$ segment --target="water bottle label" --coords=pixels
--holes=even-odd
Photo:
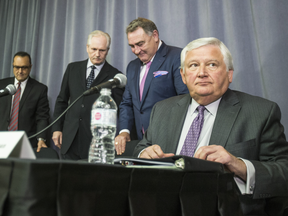
[[[116,110],[110,109],[101,109],[97,108],[99,109],[92,110],[91,115],[91,124],[99,124],[112,125],[116,125],[117,116]]]

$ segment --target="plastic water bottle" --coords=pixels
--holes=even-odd
[[[101,96],[95,101],[92,107],[91,114],[91,131],[93,136],[90,147],[88,161],[91,163],[99,163],[114,164],[114,160],[115,154],[114,140],[116,131],[117,111],[117,106],[111,96],[111,89],[104,88],[100,90]]]

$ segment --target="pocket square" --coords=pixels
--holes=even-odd
[[[168,73],[168,71],[155,71],[157,72],[153,72],[155,78],[159,77],[160,76],[167,75]]]

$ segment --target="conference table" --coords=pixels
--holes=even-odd
[[[91,164],[85,161],[39,160],[9,158],[0,160],[0,215],[27,216],[72,216],[88,216],[92,215],[123,216],[133,215],[138,216],[180,215],[219,216],[232,216],[242,215],[237,193],[237,187],[233,179],[232,173],[182,171],[177,169],[154,168],[144,167],[127,167],[119,165]]]

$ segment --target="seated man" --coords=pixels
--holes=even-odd
[[[259,212],[264,212],[266,200],[265,198],[288,196],[288,145],[284,133],[284,129],[280,122],[281,113],[277,104],[262,98],[229,89],[229,85],[232,81],[234,68],[231,54],[225,45],[216,38],[201,38],[188,44],[181,52],[181,73],[182,79],[189,89],[189,94],[174,97],[157,103],[151,112],[150,123],[142,141],[135,148],[134,155],[143,158],[161,158],[180,154],[210,161],[220,162],[230,171],[235,173],[235,180],[243,195],[239,196],[244,214],[252,213],[254,207],[260,205]]]

